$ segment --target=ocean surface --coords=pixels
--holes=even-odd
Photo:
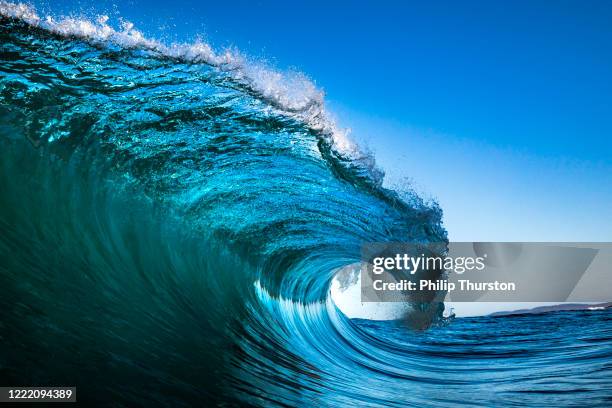
[[[127,23],[114,27],[104,15],[96,20],[43,17],[30,7],[0,1],[0,385],[76,386],[78,401],[96,406],[467,406],[612,406],[612,313],[608,310],[551,313],[543,315],[443,319],[443,305],[437,302],[413,304],[405,318],[394,323],[347,319],[329,297],[330,282],[339,268],[359,261],[362,242],[447,242],[440,208],[409,191],[394,191],[383,187],[383,176],[372,155],[359,149],[326,110],[324,96],[304,74],[276,71],[235,52],[217,53],[206,43],[168,45],[148,38]]]

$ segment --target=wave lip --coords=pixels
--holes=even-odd
[[[109,17],[105,15],[98,16],[94,21],[84,18],[69,17],[57,18],[50,16],[41,17],[33,7],[23,3],[14,3],[0,0],[0,15],[19,20],[27,24],[67,38],[74,37],[99,45],[112,44],[125,48],[135,48],[148,50],[167,57],[179,59],[186,62],[209,64],[230,73],[234,79],[249,87],[267,101],[291,116],[303,121],[314,129],[320,130],[329,137],[336,149],[340,152],[358,157],[363,155],[358,146],[350,140],[347,129],[340,128],[325,109],[324,94],[304,74],[297,72],[284,72],[276,71],[262,63],[250,60],[238,51],[225,50],[222,54],[215,52],[210,44],[200,41],[190,44],[173,44],[167,45],[157,40],[148,38],[131,23],[127,21],[121,22],[120,28],[116,29],[109,24]]]

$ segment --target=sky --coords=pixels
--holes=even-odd
[[[254,58],[263,59],[281,70],[294,69],[303,72],[325,91],[328,105],[342,126],[351,128],[353,137],[375,152],[379,165],[387,171],[387,185],[405,188],[407,182],[425,197],[436,199],[444,210],[444,223],[453,241],[612,241],[612,1],[549,1],[443,2],[398,2],[298,1],[294,2],[177,0],[78,1],[33,1],[39,10],[53,14],[109,14],[111,20],[121,18],[131,21],[148,36],[169,41],[191,41],[200,36],[218,49],[234,46]]]

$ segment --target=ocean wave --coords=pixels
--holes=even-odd
[[[441,316],[441,304],[415,303],[399,324],[351,321],[338,310],[329,295],[332,279],[341,268],[359,261],[361,245],[367,242],[446,242],[440,208],[411,193],[384,189],[373,155],[363,153],[329,118],[322,93],[302,74],[276,72],[235,52],[216,53],[208,44],[168,45],[149,39],[128,23],[115,30],[105,16],[97,19],[41,17],[32,7],[1,1],[0,6],[0,191],[0,316],[2,343],[0,369],[7,384],[77,384],[80,401],[94,405],[192,406],[206,404],[280,406],[357,404],[367,406],[431,405],[470,402],[488,405],[487,394],[464,396],[464,383],[481,390],[493,383],[507,392],[519,391],[536,379],[534,368],[518,373],[526,379],[515,388],[498,381],[493,355],[511,350],[520,362],[520,344],[478,347],[469,336],[484,336],[479,322],[414,332],[406,327],[427,328]],[[446,345],[452,329],[458,338]],[[477,363],[484,361],[495,366],[490,370]],[[511,401],[529,401],[529,394]]]

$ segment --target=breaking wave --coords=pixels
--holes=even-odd
[[[516,338],[503,345],[470,342],[468,333],[485,334],[483,322],[463,322],[422,332],[408,330],[405,325],[422,329],[437,321],[443,308],[441,304],[414,304],[400,324],[349,320],[335,306],[329,295],[331,282],[338,269],[358,261],[362,242],[446,242],[439,207],[412,194],[383,188],[383,175],[371,154],[362,152],[326,113],[323,94],[303,74],[278,72],[232,51],[217,53],[206,43],[168,45],[149,39],[128,23],[114,29],[105,15],[92,22],[88,19],[41,17],[29,6],[0,1],[0,145],[0,325],[1,331],[0,371],[6,384],[77,385],[80,401],[98,405],[131,406],[135,405],[186,406],[210,403],[236,405],[430,405],[469,402],[488,405],[492,395],[466,396],[460,389],[464,383],[481,390],[500,380],[494,372],[495,357],[520,355]],[[528,402],[533,394],[519,393],[536,371],[523,372],[527,382],[499,385],[517,401]]]

